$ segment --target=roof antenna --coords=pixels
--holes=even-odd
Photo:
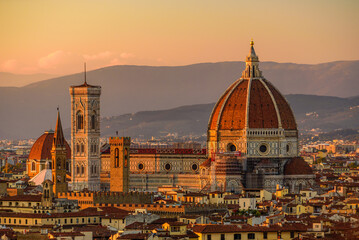
[[[86,77],[86,61],[84,64],[84,83],[87,84]]]

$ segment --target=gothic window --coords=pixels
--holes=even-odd
[[[69,162],[66,162],[66,171],[69,171]]]
[[[114,162],[115,167],[119,167],[119,149],[117,148],[115,148],[115,164]]]
[[[35,162],[32,162],[32,164],[31,171],[35,171],[36,167],[36,166]]]
[[[80,130],[84,128],[84,119],[83,115],[81,111],[77,112],[77,129]]]
[[[94,111],[91,116],[91,129],[96,129],[96,112]]]
[[[80,167],[78,165],[76,168],[77,174],[80,174]]]
[[[77,143],[76,148],[77,153],[81,152],[80,151],[80,145],[78,144]]]
[[[84,146],[85,145],[81,144],[81,153],[82,153],[86,152],[84,150]]]
[[[128,163],[128,150],[129,149],[125,148],[125,155],[124,153],[125,157],[124,155],[125,158],[124,167],[127,167]]]
[[[84,166],[81,166],[81,174],[84,174]]]

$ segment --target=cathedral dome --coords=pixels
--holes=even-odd
[[[285,130],[297,130],[296,122],[292,111],[284,96],[268,81],[262,77],[261,72],[258,67],[258,59],[253,47],[253,42],[251,42],[251,50],[246,60],[246,70],[243,71],[242,77],[233,83],[224,93],[220,98],[215,106],[209,119],[208,130],[241,130],[251,128],[259,129],[281,128]]]
[[[51,152],[53,142],[54,138],[54,133],[52,130],[48,131],[47,131],[38,138],[35,142],[32,147],[28,158],[31,159],[41,160],[42,159],[52,159]],[[67,155],[67,159],[71,159],[71,150],[67,142],[65,140],[65,144],[67,152],[66,157]]]

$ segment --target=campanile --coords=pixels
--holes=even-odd
[[[86,80],[86,71],[84,84],[77,86],[71,86],[69,89],[71,97],[71,128],[72,170],[72,191],[80,191],[86,188],[91,191],[100,191],[100,124],[100,103],[101,87],[88,84]]]

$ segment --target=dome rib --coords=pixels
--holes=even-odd
[[[252,79],[251,77],[248,81],[249,81],[248,85],[247,98],[246,103],[247,103],[246,107],[245,122],[245,129],[248,129],[249,127],[249,116],[248,118],[249,114],[250,100],[251,91]]]
[[[281,120],[281,124],[283,129],[292,130],[297,130],[297,126],[295,118],[292,110],[289,104],[282,94],[281,95],[275,86],[265,79],[264,80],[271,91],[275,99],[278,106],[278,108]]]
[[[230,85],[222,95],[215,105],[210,116],[208,124],[208,129],[211,130],[217,130],[218,122],[218,118],[219,112],[225,100],[227,95],[230,91],[235,85],[239,79]]]
[[[255,78],[257,79],[252,79],[251,90],[250,88],[249,107],[249,112],[247,117],[248,119],[248,127],[252,129],[265,128],[278,128],[278,119],[276,113],[274,104],[269,92],[268,91],[260,80],[261,79]]]
[[[242,88],[238,89],[239,85],[240,85],[246,81],[242,79],[238,79],[235,86],[231,89],[227,95],[225,100],[220,110],[217,121],[217,128],[215,129],[233,129],[234,117],[235,107],[237,107],[237,103],[240,96],[241,96],[241,92]],[[238,120],[238,125],[239,127],[241,125],[239,121],[242,121],[239,119],[240,115],[236,120]],[[230,112],[232,112],[232,117],[227,118],[227,115],[231,113]],[[232,95],[236,92],[238,92],[236,96]],[[244,91],[248,91],[248,88],[246,87]],[[226,118],[226,119],[222,119],[225,114]],[[228,112],[229,113],[224,114],[224,111]]]
[[[276,111],[278,122],[278,127],[281,128],[282,128],[281,118],[280,115],[277,103],[274,98],[273,94],[267,85],[263,80],[261,77],[260,79],[259,79],[264,87],[265,87],[269,94],[271,98]]]

